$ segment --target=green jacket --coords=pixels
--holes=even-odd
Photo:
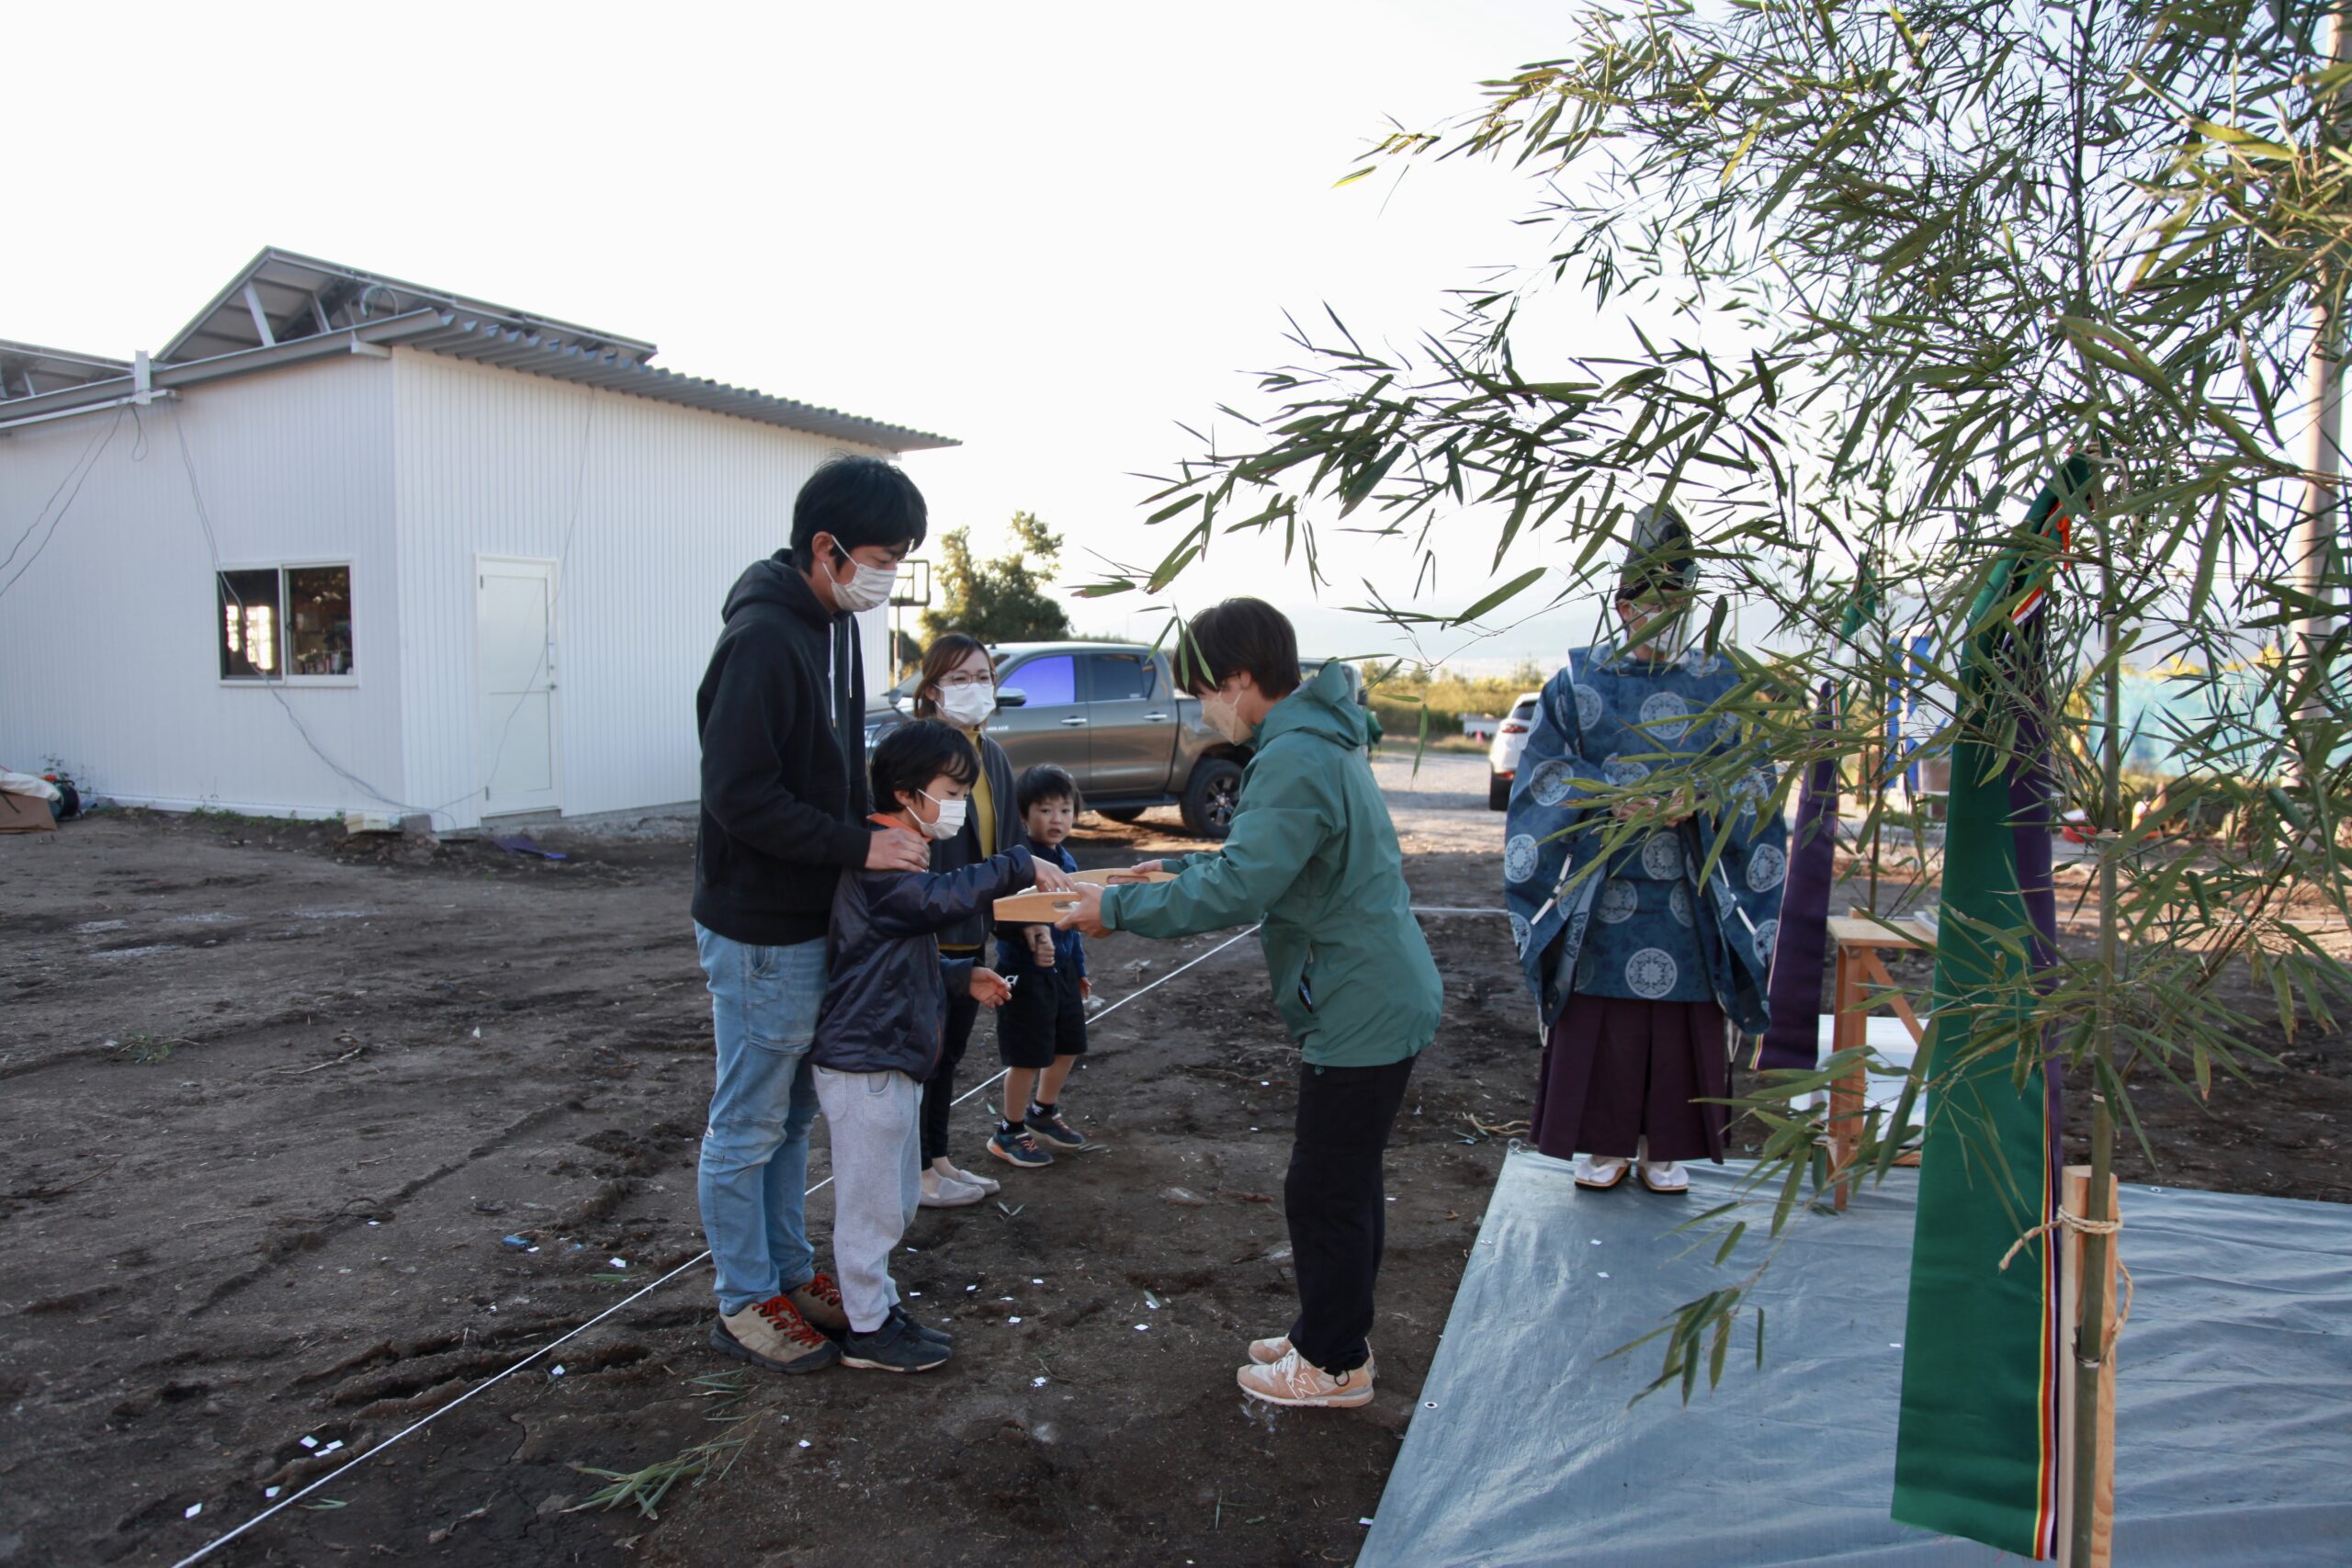
[[[1101,904],[1104,925],[1153,938],[1172,938],[1264,920],[1261,940],[1278,1010],[1308,1065],[1369,1067],[1416,1055],[1434,1036],[1442,1011],[1442,984],[1410,907],[1396,831],[1365,756],[1364,710],[1351,699],[1342,667],[1331,662],[1310,682],[1274,705],[1256,732],[1235,817],[1221,852],[1170,858],[1174,882],[1108,888]]]

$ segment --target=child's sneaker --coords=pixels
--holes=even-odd
[[[714,1348],[763,1369],[795,1374],[815,1371],[833,1363],[840,1356],[839,1347],[803,1318],[787,1295],[779,1294],[730,1314],[723,1314],[712,1327],[708,1338]]]
[[[841,1363],[846,1367],[898,1372],[918,1372],[932,1370],[951,1359],[952,1350],[915,1330],[901,1314],[888,1319],[877,1329],[870,1334],[849,1333],[840,1349]]]
[[[1272,1404],[1304,1407],[1357,1407],[1371,1403],[1374,1396],[1373,1380],[1368,1365],[1334,1376],[1305,1361],[1294,1348],[1272,1364],[1251,1363],[1237,1371],[1237,1382],[1245,1394]]]
[[[1013,1166],[1025,1168],[1038,1168],[1054,1163],[1054,1156],[1041,1147],[1024,1126],[1018,1131],[1001,1131],[991,1136],[987,1146],[989,1153]]]
[[[1085,1135],[1064,1120],[1054,1107],[1042,1108],[1032,1104],[1025,1119],[1025,1127],[1038,1138],[1060,1149],[1076,1150],[1085,1148],[1088,1141]]]
[[[912,1317],[901,1304],[894,1303],[889,1312],[889,1317],[920,1337],[952,1350],[954,1343],[953,1335],[944,1330],[923,1324]]]

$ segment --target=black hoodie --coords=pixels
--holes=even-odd
[[[701,808],[692,911],[695,921],[724,937],[752,945],[788,945],[824,938],[840,871],[864,865],[871,836],[863,822],[869,808],[864,741],[864,683],[857,630],[848,615],[829,615],[802,573],[782,551],[745,570],[724,602],[724,625],[696,698],[701,757]]]

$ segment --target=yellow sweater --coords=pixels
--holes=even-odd
[[[997,820],[988,771],[984,761],[971,792],[969,808],[978,839],[980,858],[984,860],[997,853]],[[962,955],[980,953],[980,946],[942,943],[942,952]],[[985,757],[978,732],[967,732],[975,750]]]

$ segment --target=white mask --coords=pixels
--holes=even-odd
[[[996,710],[995,690],[991,682],[979,682],[968,685],[946,687],[942,691],[937,705],[940,712],[948,721],[966,730],[978,729]]]
[[[888,602],[897,574],[896,567],[884,568],[869,566],[840,551],[836,542],[835,548],[840,558],[850,561],[854,570],[851,580],[845,583],[834,579],[832,585],[835,604],[840,610],[854,613],[868,611],[883,606]]]
[[[958,797],[942,801],[929,795],[927,792],[920,792],[935,805],[938,814],[934,820],[923,824],[924,832],[934,840],[945,840],[956,837],[965,825],[968,805],[967,798]]]
[[[1250,739],[1252,727],[1242,720],[1238,711],[1238,696],[1212,691],[1201,697],[1202,715],[1204,722],[1231,744],[1244,744]]]

